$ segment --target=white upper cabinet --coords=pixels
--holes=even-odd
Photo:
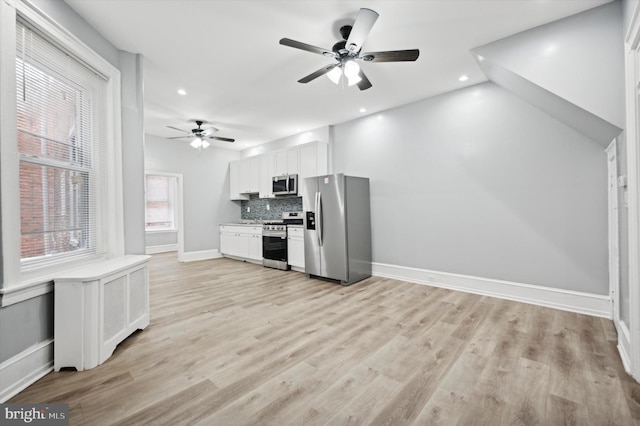
[[[240,160],[239,171],[239,177],[240,193],[258,193],[260,188],[260,156],[254,156]]]
[[[287,174],[299,174],[299,148],[297,147],[293,148],[287,150]]]
[[[319,142],[312,142],[284,150],[268,152],[262,155],[245,158],[239,161],[231,162],[230,171],[230,190],[231,200],[245,200],[250,198],[246,194],[259,193],[260,198],[273,198],[272,187],[273,177],[291,174],[298,174],[299,181],[308,177],[328,174],[328,151],[327,144]]]
[[[240,161],[232,161],[229,166],[230,180],[230,200],[245,200],[250,199],[248,195],[241,194],[240,187],[241,187],[240,180]]]
[[[272,178],[276,176],[275,171],[275,154],[271,151],[260,156],[260,181],[259,198],[273,198],[274,196],[272,190]]]
[[[276,151],[274,154],[274,176],[279,176],[288,174],[288,170],[287,151],[283,150],[284,151]]]
[[[294,147],[286,150],[276,151],[275,154],[275,176],[280,176],[284,175],[297,174],[299,173],[299,147]]]
[[[311,143],[300,146],[299,151],[299,180],[309,177],[328,174],[328,164],[327,145],[323,143]]]

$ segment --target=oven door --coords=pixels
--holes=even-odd
[[[263,232],[263,259],[272,260],[287,263],[287,242],[286,233],[269,233]]]

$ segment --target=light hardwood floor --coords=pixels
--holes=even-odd
[[[201,424],[206,425],[384,425],[565,425],[640,425],[640,386],[625,373],[615,347],[616,334],[611,321],[567,312],[376,277],[346,287],[306,277],[302,273],[280,271],[226,259],[179,264],[175,254],[154,255],[150,265],[151,325],[124,341],[104,364],[86,372],[65,371],[48,374],[9,402],[70,403],[72,425],[144,424],[165,425]]]

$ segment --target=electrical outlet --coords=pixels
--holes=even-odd
[[[266,206],[266,210],[269,211],[270,210],[270,206],[268,203]]]
[[[250,208],[251,207],[247,206],[247,212],[250,212]]]

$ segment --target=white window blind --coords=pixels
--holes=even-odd
[[[176,230],[175,222],[176,224],[176,206],[177,178],[169,176],[146,174],[146,181],[145,189],[146,199],[146,230],[149,231],[159,230],[163,231]]]
[[[63,261],[99,255],[104,252],[103,235],[103,216],[100,212],[100,204],[105,187],[105,150],[104,109],[100,98],[106,87],[106,81],[100,76],[23,22],[18,20],[16,62],[17,116],[20,192],[21,261],[23,270],[34,269]]]

